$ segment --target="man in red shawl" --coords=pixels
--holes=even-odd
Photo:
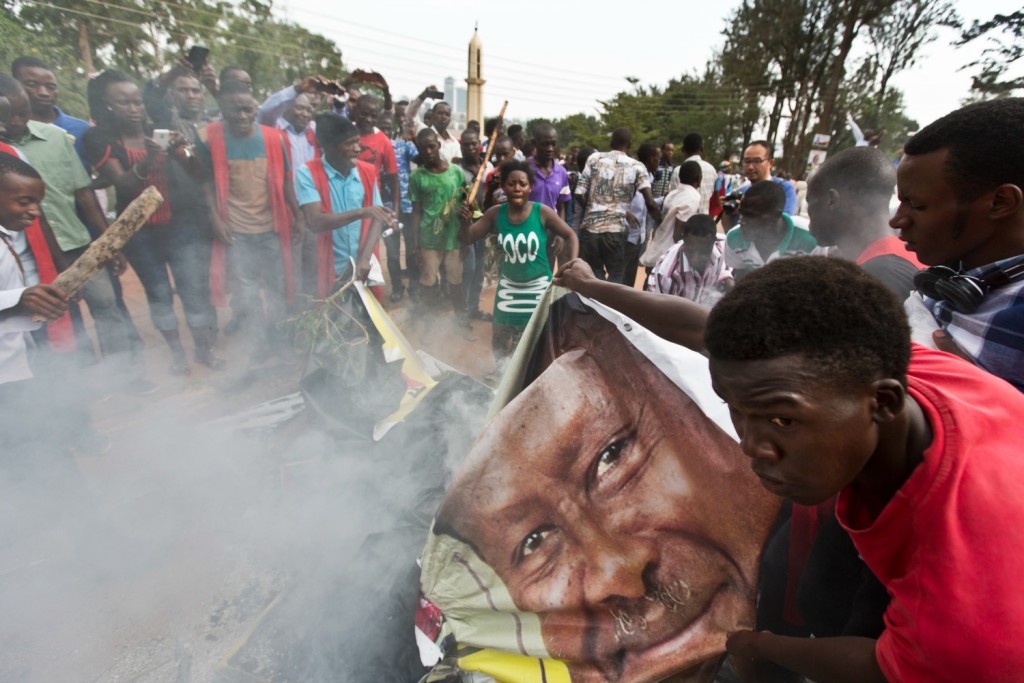
[[[213,303],[217,306],[225,306],[225,284],[229,286],[234,314],[254,339],[255,356],[265,356],[278,333],[278,323],[284,319],[286,303],[292,303],[294,284],[292,274],[291,247],[299,236],[299,220],[285,140],[279,130],[255,123],[258,106],[247,85],[230,79],[222,84],[218,99],[224,120],[207,126],[206,139],[198,147],[214,182],[206,187],[215,239],[212,252],[211,287]],[[261,288],[267,307],[265,316],[260,299]]]
[[[372,255],[376,252],[383,225],[392,225],[395,221],[394,213],[382,206],[378,184],[378,177],[373,166],[357,159],[361,148],[359,131],[350,121],[333,114],[321,114],[317,119],[317,135],[324,154],[296,171],[296,192],[309,229],[317,233],[318,293],[321,297],[327,294],[336,276],[343,271],[351,259],[355,261],[356,276],[364,281],[369,275]],[[380,300],[380,291],[374,292]]]

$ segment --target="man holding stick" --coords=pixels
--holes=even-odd
[[[0,405],[10,389],[9,385],[27,380],[33,376],[29,363],[29,349],[35,347],[29,332],[41,327],[42,321],[52,321],[60,318],[67,309],[68,295],[52,285],[42,284],[26,287],[25,265],[13,245],[15,234],[28,228],[41,214],[40,205],[45,194],[45,186],[39,174],[28,164],[14,156],[0,153],[0,237],[4,248],[0,250]]]
[[[45,219],[51,228],[65,263],[71,263],[82,255],[92,240],[86,221],[100,235],[107,229],[107,222],[91,188],[92,181],[64,131],[52,125],[29,120],[29,100],[22,86],[11,77],[0,73],[0,95],[7,97],[11,105],[11,116],[6,128],[12,144],[23,153],[29,162],[40,173],[48,193],[42,204]],[[82,292],[96,324],[96,331],[103,354],[109,356],[132,351],[133,330],[127,316],[117,305],[112,277],[102,272],[88,282]],[[148,394],[156,390],[156,385],[143,379],[139,368],[133,360],[124,389],[129,393]],[[120,275],[126,267],[123,255],[117,254],[110,263],[113,276]]]
[[[483,288],[485,241],[479,240],[467,246],[463,262],[463,286],[466,312],[471,319],[483,321],[491,321],[491,315],[480,310],[480,299]],[[481,172],[487,173],[493,170],[491,163],[484,161],[481,154],[479,133],[475,130],[468,128],[462,132],[460,140],[461,148],[461,157],[460,164],[468,184],[478,188],[475,195],[467,196],[467,200],[475,205],[477,209],[483,210],[486,189],[480,183],[473,183]]]

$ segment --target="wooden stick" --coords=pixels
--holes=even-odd
[[[73,264],[57,276],[51,284],[71,298],[75,296],[96,273],[104,267],[145,224],[165,199],[155,187],[150,186],[128,205],[122,214],[88,248]],[[33,320],[41,321],[45,318],[34,317]]]
[[[470,192],[466,197],[471,203],[476,201],[478,189],[485,171],[487,165],[494,152],[494,147],[497,136],[502,124],[508,103],[507,99],[503,104],[497,118],[497,122],[490,136],[487,148],[487,152],[478,171]]]

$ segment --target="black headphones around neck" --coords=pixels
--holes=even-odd
[[[1009,283],[1024,267],[1024,262],[1005,271],[996,267],[979,277],[962,274],[947,266],[935,266],[924,269],[915,275],[913,281],[916,289],[929,298],[947,302],[954,311],[964,314],[974,313],[992,289]]]

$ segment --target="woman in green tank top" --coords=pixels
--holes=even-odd
[[[567,242],[569,259],[578,257],[578,239],[570,227],[550,207],[528,200],[534,178],[530,165],[522,161],[507,161],[500,168],[501,186],[508,197],[507,203],[491,207],[479,220],[468,226],[464,222],[460,230],[460,240],[467,246],[495,231],[503,254],[493,313],[492,347],[499,364],[512,352],[552,277],[552,269],[547,257],[547,235],[549,231]],[[468,204],[463,204],[463,216],[470,217],[473,211]]]

